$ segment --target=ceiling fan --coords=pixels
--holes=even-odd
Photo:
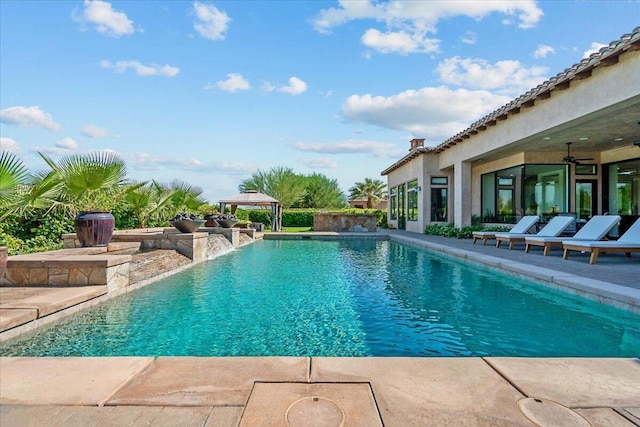
[[[576,158],[570,155],[570,149],[572,142],[568,142],[566,143],[567,147],[567,154],[564,158],[563,156],[563,161],[569,163],[579,164],[580,161],[593,160],[595,159],[591,158]]]

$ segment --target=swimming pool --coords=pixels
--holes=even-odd
[[[548,356],[637,357],[640,353],[640,316],[523,280],[393,242],[363,239],[332,241],[261,241],[201,264],[151,285],[65,319],[50,327],[1,346],[0,354],[6,356],[114,356],[137,355],[244,356],[288,355],[293,356]]]

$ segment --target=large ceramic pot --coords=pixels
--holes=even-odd
[[[6,247],[0,247],[0,278],[1,280],[6,271],[8,252],[8,248]]]
[[[76,233],[77,237],[80,242],[81,247],[107,246],[113,233],[115,225],[115,220],[112,214],[108,212],[81,212],[76,216],[75,221]]]

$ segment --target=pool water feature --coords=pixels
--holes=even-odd
[[[2,344],[0,355],[9,356],[188,356],[540,356],[637,357],[640,353],[640,315],[618,309],[498,272],[397,243],[370,239],[334,241],[264,241],[249,245],[67,318],[51,326]]]

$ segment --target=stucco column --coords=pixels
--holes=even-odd
[[[454,166],[453,199],[453,219],[455,227],[461,227],[471,225],[471,220],[472,204],[471,200],[472,194],[471,188],[472,184],[471,173],[471,162],[456,162]]]

